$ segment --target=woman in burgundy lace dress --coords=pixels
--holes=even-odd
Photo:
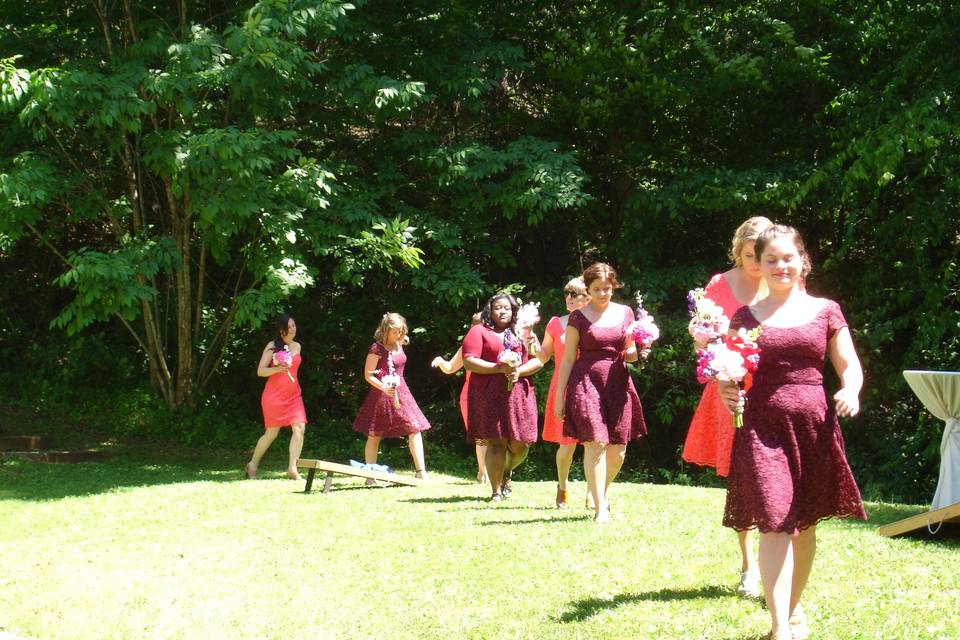
[[[615,269],[604,263],[597,263],[584,270],[582,277],[591,301],[586,306],[571,313],[566,327],[564,356],[557,376],[554,409],[555,417],[564,420],[564,435],[582,441],[584,448],[584,468],[589,490],[594,499],[595,521],[600,523],[609,521],[608,490],[623,464],[627,442],[647,435],[640,400],[626,367],[626,362],[638,360],[637,349],[627,329],[635,317],[631,307],[612,302],[613,291],[620,286]]]
[[[368,350],[364,363],[363,378],[371,387],[354,421],[353,429],[367,436],[364,453],[366,464],[376,464],[381,438],[406,438],[417,478],[426,478],[423,441],[421,433],[430,428],[430,424],[419,408],[403,377],[406,356],[403,346],[409,343],[408,330],[405,318],[397,313],[385,313],[374,335],[375,340]],[[377,485],[376,481],[368,478],[367,485]]]
[[[778,640],[800,640],[810,633],[799,602],[812,568],[816,544],[815,530],[818,521],[835,516],[866,519],[859,492],[846,459],[837,416],[856,416],[863,375],[846,322],[837,302],[808,295],[801,284],[811,268],[800,234],[793,228],[777,225],[761,233],[754,245],[770,295],[752,306],[739,308],[731,322],[731,329],[760,327],[760,365],[744,398],[733,383],[725,383],[720,392],[728,408],[745,401],[744,426],[735,434],[728,485],[724,525],[739,530],[756,527],[760,532],[759,563],[765,598],[773,622],[769,637]],[[843,385],[829,402],[825,394],[822,372],[827,355]]]
[[[514,298],[506,293],[491,297],[481,312],[481,323],[472,327],[464,337],[462,351],[464,366],[472,374],[467,392],[467,421],[468,437],[471,441],[484,440],[487,446],[485,463],[492,490],[491,502],[498,502],[511,492],[509,474],[526,458],[529,446],[537,440],[537,406],[532,383],[527,377],[542,368],[541,360],[528,357],[527,345],[520,343],[515,328],[516,315],[519,308]],[[516,360],[502,357],[505,351],[514,351],[518,356]]]

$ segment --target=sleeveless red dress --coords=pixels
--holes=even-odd
[[[822,374],[829,341],[846,323],[838,303],[824,299],[824,305],[810,322],[797,327],[781,328],[764,325],[758,341],[761,350],[760,363],[746,397],[743,426],[735,433],[723,525],[739,530],[756,527],[760,532],[781,532],[794,534],[833,516],[866,519],[859,491],[845,456],[844,444],[832,399],[826,396]],[[760,325],[748,307],[743,307],[732,317],[731,328],[753,328]]]
[[[288,427],[295,423],[307,423],[298,374],[299,367],[302,361],[301,356],[298,352],[293,358],[289,371],[292,376],[293,382],[286,373],[279,373],[272,375],[268,378],[261,397],[261,404],[265,428],[273,428]]]
[[[578,355],[570,374],[565,403],[564,435],[585,443],[591,441],[613,444],[626,444],[647,434],[640,400],[628,371],[622,354],[627,328],[634,319],[633,310],[624,306],[624,316],[621,324],[610,327],[597,327],[579,309],[570,314],[568,324],[579,331],[579,346]]]
[[[469,441],[504,438],[530,444],[536,442],[538,428],[537,405],[532,382],[528,377],[521,377],[508,392],[506,377],[502,374],[483,374],[472,372],[467,389],[467,432]],[[502,346],[502,335],[484,325],[474,325],[464,337],[462,352],[463,358],[476,357],[489,362],[497,362]],[[524,349],[523,362],[528,361],[528,355]]]
[[[685,461],[701,466],[714,467],[718,476],[725,477],[729,474],[732,445],[735,432],[732,416],[720,399],[717,381],[710,381],[704,387],[700,401],[693,416],[683,448],[682,457]],[[715,274],[705,288],[706,296],[722,308],[726,316],[729,320],[742,305],[735,297],[725,277],[721,274]]]
[[[554,442],[563,445],[576,444],[579,442],[574,438],[568,437],[563,434],[563,420],[556,417],[553,410],[554,404],[558,370],[564,356],[565,329],[561,327],[561,323],[559,317],[552,317],[546,327],[546,332],[553,338],[554,362],[554,371],[550,382],[544,417],[544,424],[542,436],[544,441]]]

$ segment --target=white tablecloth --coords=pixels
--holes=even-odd
[[[904,377],[913,391],[928,410],[936,417],[946,422],[940,448],[941,456],[940,474],[937,487],[930,510],[942,508],[960,502],[960,372],[918,371],[903,371]]]

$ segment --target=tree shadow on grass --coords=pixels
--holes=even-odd
[[[109,458],[101,461],[76,463],[43,463],[21,460],[7,460],[0,462],[0,499],[7,499],[42,502],[72,497],[93,495],[137,487],[195,482],[255,482],[243,480],[242,463],[222,460],[187,457],[173,461],[169,455],[159,454],[153,457],[138,453],[130,456],[117,451]],[[260,475],[265,479],[281,478],[284,474],[280,470],[276,474],[265,472]]]
[[[445,497],[436,497],[414,498],[403,500],[400,502],[415,503],[437,504],[452,503],[475,502],[488,502],[490,498],[479,496],[449,496]]]
[[[647,592],[619,594],[610,598],[590,598],[572,602],[569,606],[569,610],[560,616],[557,620],[562,623],[576,622],[585,620],[604,610],[613,609],[636,602],[649,601],[658,601],[662,602],[729,597],[738,597],[731,588],[718,585],[705,585],[700,587],[687,589],[680,589],[670,588]]]
[[[537,524],[547,523],[556,524],[587,521],[593,518],[588,515],[577,515],[570,517],[550,517],[523,519],[505,520],[495,520],[485,521],[477,523],[480,526],[520,525]]]

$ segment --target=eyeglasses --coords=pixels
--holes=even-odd
[[[582,296],[585,294],[580,293],[580,292],[568,290],[564,290],[564,296],[566,297],[570,297],[577,298]]]

